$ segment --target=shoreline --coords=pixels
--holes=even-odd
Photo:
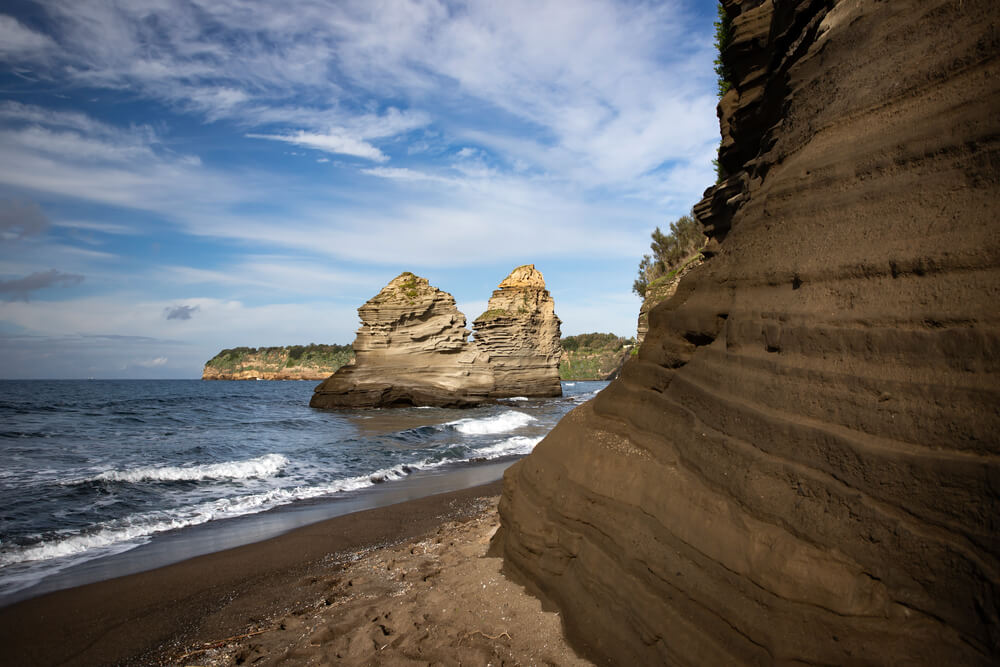
[[[403,478],[352,491],[347,491],[315,499],[298,501],[260,512],[212,521],[152,535],[148,541],[121,552],[102,555],[55,570],[32,584],[0,596],[0,609],[50,593],[156,569],[206,555],[264,541],[297,529],[340,516],[418,499],[428,496],[480,486],[502,479],[503,472],[519,458],[482,462],[415,471]]]
[[[446,546],[485,554],[496,518],[495,505],[503,483],[499,481],[329,518],[259,542],[199,556],[156,569],[48,593],[0,608],[0,641],[11,664],[71,664],[148,663],[170,664],[192,648],[201,656],[203,643],[256,632],[267,625],[271,644],[279,648],[289,622],[277,620],[292,614],[297,619],[307,608],[332,606],[333,587],[339,584],[367,605],[363,582],[343,584],[335,575],[347,567],[367,568],[388,549],[397,552],[392,562],[405,560],[407,554],[426,558],[427,548],[402,548],[422,536],[450,531]],[[505,585],[522,590],[521,606],[535,604],[542,615],[540,603],[499,573],[500,559],[461,557],[462,567],[489,566]],[[366,607],[340,620],[344,637],[368,612]],[[562,642],[557,622],[545,631],[545,645]],[[485,636],[467,637],[467,650],[486,640],[491,650],[501,649]],[[441,567],[421,577],[421,583],[434,589],[434,576],[444,579]],[[418,595],[405,594],[398,601],[420,609],[425,606]],[[449,650],[445,645],[421,634],[424,649]],[[471,540],[458,534],[471,521],[481,530]],[[478,626],[482,619],[470,618],[469,622]],[[358,651],[374,645],[363,642]],[[455,583],[450,588],[461,588],[465,583]],[[368,588],[378,587],[378,582],[369,582]]]

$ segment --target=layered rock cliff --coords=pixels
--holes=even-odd
[[[493,397],[506,397],[521,396],[532,397],[561,395],[559,372],[560,344],[560,320],[555,316],[553,299],[545,287],[543,276],[533,265],[524,265],[516,268],[501,282],[488,301],[487,310],[474,321],[476,346],[486,354],[494,375]]]
[[[638,346],[642,344],[649,329],[649,313],[653,308],[672,296],[676,291],[681,280],[689,272],[704,262],[700,251],[684,261],[680,266],[650,283],[645,292],[638,316],[636,341]]]
[[[468,340],[471,331],[465,328],[466,320],[450,294],[430,285],[426,279],[405,271],[392,280],[375,296],[358,309],[362,324],[353,345],[356,357],[355,363],[344,367],[317,387],[310,403],[311,407],[363,407],[405,405],[467,406],[484,401],[492,388],[492,374],[484,357]]]
[[[248,348],[242,347],[223,350],[204,365],[202,380],[321,380],[353,360],[354,354],[350,346],[316,344],[279,347]]]
[[[994,0],[744,0],[726,0],[734,37],[724,56],[735,85],[720,103],[723,179],[695,209],[711,235],[706,262],[683,279],[674,296],[650,312],[650,330],[639,354],[608,389],[570,414],[524,459],[507,470],[497,542],[507,567],[560,607],[570,637],[596,661],[611,664],[996,664],[1000,659],[1000,232],[996,217],[1000,191],[1000,29]]]
[[[453,296],[430,285],[427,280],[408,272],[401,274],[358,310],[362,323],[354,343],[356,362],[339,370],[317,387],[309,405],[321,408],[420,405],[462,407],[497,398],[516,396],[561,396],[558,374],[559,322],[540,273],[532,266],[520,267],[504,280],[489,303],[490,309],[476,321],[475,339],[470,341],[465,317],[457,308]]]

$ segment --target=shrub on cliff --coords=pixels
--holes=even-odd
[[[563,353],[560,364],[560,379],[565,380],[596,380],[607,379],[609,375],[619,368],[626,353],[626,348],[634,345],[636,339],[621,337],[611,333],[588,333],[574,336],[569,336],[561,339]]]
[[[702,248],[706,240],[703,233],[703,227],[693,215],[685,215],[670,224],[670,233],[664,234],[658,226],[651,235],[652,241],[650,246],[653,255],[644,255],[638,267],[638,278],[634,281],[633,290],[640,298],[644,298],[651,283],[660,278],[668,275],[680,268],[691,256]]]

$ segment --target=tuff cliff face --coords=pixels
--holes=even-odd
[[[703,263],[700,251],[688,259],[674,271],[650,283],[643,298],[638,317],[636,341],[638,346],[642,344],[649,329],[649,313],[653,308],[672,296],[676,291],[681,279],[689,272]]]
[[[404,405],[466,406],[478,403],[486,398],[492,387],[492,375],[484,357],[468,341],[470,333],[465,327],[466,318],[457,308],[453,296],[430,285],[426,279],[405,272],[391,281],[375,296],[358,309],[362,324],[354,343],[355,363],[342,368],[317,387],[310,403],[311,407],[362,407]]]
[[[343,367],[317,387],[309,405],[322,408],[421,405],[460,407],[474,405],[490,399],[514,396],[561,396],[558,374],[559,323],[540,273],[531,266],[518,268],[505,280],[490,301],[490,309],[476,322],[475,340],[470,341],[465,317],[457,308],[453,296],[430,285],[427,280],[407,272],[397,277],[358,310],[362,323],[354,343],[356,363]],[[555,352],[551,350],[553,331]]]
[[[561,395],[559,372],[560,344],[560,321],[554,313],[554,301],[546,289],[542,274],[532,265],[524,265],[513,270],[492,294],[485,312],[475,322],[475,345],[487,355],[494,374],[493,397],[525,396],[530,397]]]
[[[682,280],[674,296],[650,312],[650,331],[638,355],[608,389],[567,416],[529,456],[507,470],[497,542],[509,571],[518,573],[560,607],[571,638],[596,661],[623,664],[744,664],[801,663],[994,664],[1000,659],[1000,231],[995,214],[1000,192],[1000,33],[994,0],[728,1],[734,40],[724,56],[736,84],[719,105],[724,140],[719,160],[728,176],[695,209],[711,236],[706,263]]]

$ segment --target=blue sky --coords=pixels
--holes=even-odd
[[[594,331],[633,335],[640,300],[629,291],[651,231],[688,212],[714,178],[711,163],[718,140],[712,40],[712,1],[508,0],[501,2],[258,0],[7,0],[0,11],[0,378],[199,377],[203,363],[223,347],[352,342],[358,325],[356,309],[399,272],[409,269],[454,296],[470,321],[483,310],[491,291],[517,264],[532,263],[543,272],[566,335]]]

